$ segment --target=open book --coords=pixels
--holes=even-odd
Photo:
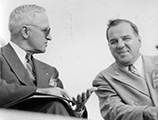
[[[28,110],[32,108],[28,108],[28,106],[32,106],[44,103],[47,103],[53,101],[58,101],[65,105],[67,107],[69,107],[69,109],[74,110],[75,107],[75,103],[72,101],[63,97],[61,97],[53,95],[46,94],[40,93],[36,93],[32,95],[31,96],[20,99],[21,100],[14,101],[4,106],[4,108],[17,109],[21,109]]]

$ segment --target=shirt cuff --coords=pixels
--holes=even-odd
[[[74,112],[76,116],[77,117],[81,117],[83,114],[85,110],[85,107],[83,107],[80,111],[76,111]]]

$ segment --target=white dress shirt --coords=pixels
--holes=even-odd
[[[133,65],[134,65],[134,66],[142,77],[144,77],[144,72],[142,59],[142,55],[139,56],[139,57]]]
[[[10,41],[10,44],[15,51],[20,60],[24,66],[26,68],[27,68],[26,65],[26,60],[25,55],[26,57],[26,52],[24,50],[14,43]]]

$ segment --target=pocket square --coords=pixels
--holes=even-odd
[[[152,76],[153,86],[155,89],[158,85],[158,70],[154,70],[152,73]]]

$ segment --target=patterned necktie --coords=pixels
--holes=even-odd
[[[140,75],[137,69],[132,65],[129,66],[129,71],[138,76],[140,76]]]
[[[27,53],[26,56],[26,64],[27,70],[29,74],[29,75],[34,82],[35,82],[36,78],[35,77],[35,72],[33,68],[33,64],[31,58],[31,54]]]

